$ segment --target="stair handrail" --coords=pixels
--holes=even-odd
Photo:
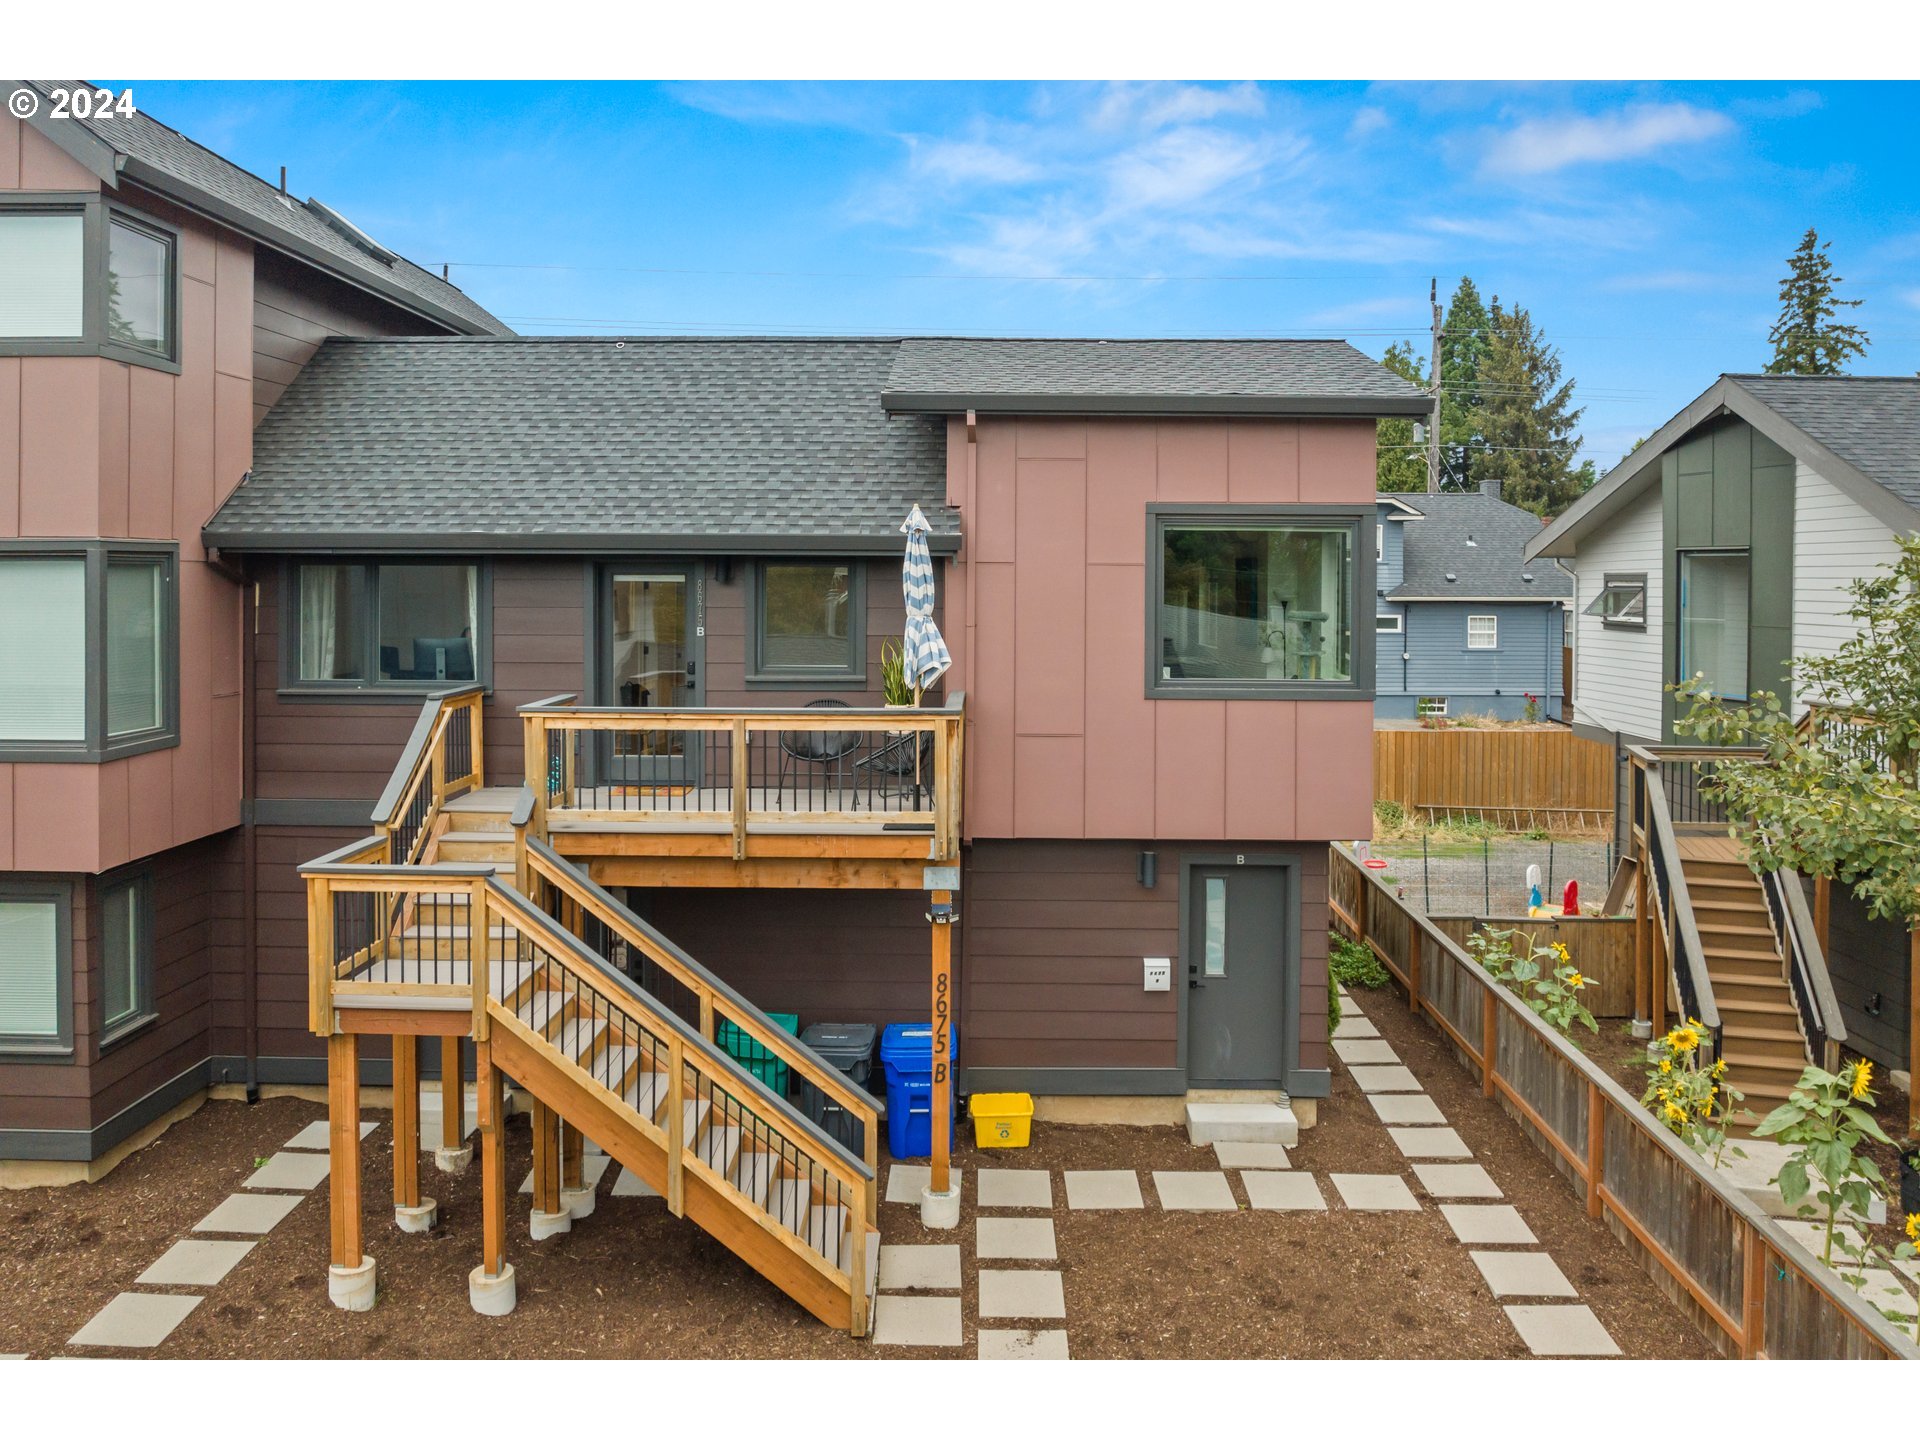
[[[484,785],[483,684],[475,683],[433,692],[424,699],[408,739],[369,818],[381,833],[399,837],[394,863],[409,863],[423,856],[434,825],[446,800]],[[449,759],[465,748],[465,767],[449,774]],[[463,736],[463,747],[453,744],[456,733]]]
[[[1758,875],[1774,930],[1786,965],[1789,985],[1805,1036],[1814,1046],[1818,1063],[1833,1069],[1838,1046],[1847,1040],[1847,1031],[1815,925],[1807,907],[1800,875],[1790,868],[1780,868]]]
[[[1682,1019],[1697,1019],[1714,1037],[1718,1050],[1722,1026],[1705,960],[1705,953],[1689,897],[1662,781],[1657,771],[1661,758],[1642,746],[1630,750],[1637,763],[1649,858],[1649,879],[1663,903],[1661,921],[1670,961],[1677,951],[1686,964],[1671,966],[1682,1001],[1691,1013]]]
[[[775,1023],[762,1010],[546,844],[530,836],[524,841],[528,868],[600,920],[613,934],[642,951],[697,997],[701,1012],[699,1034],[711,1045],[716,1018],[727,1019],[753,1041],[782,1060],[861,1123],[864,1142],[863,1163],[871,1170],[877,1166],[878,1125],[886,1116],[885,1102],[853,1085],[845,1075]],[[812,1121],[787,1099],[780,1103],[811,1125]],[[646,989],[622,974],[622,980],[647,994]],[[598,957],[611,973],[620,974],[605,957]],[[592,947],[576,936],[576,941],[592,954]]]

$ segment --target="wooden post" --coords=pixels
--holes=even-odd
[[[534,1196],[533,1209],[552,1215],[560,1209],[559,1191],[561,1184],[559,1142],[559,1118],[556,1112],[536,1099],[533,1104],[532,1123]]]
[[[531,821],[535,834],[544,837],[547,833],[547,819],[549,787],[547,747],[544,717],[530,714],[523,717],[524,780],[534,798]]]
[[[699,1024],[702,1037],[712,1043],[715,1033],[715,1021],[712,990],[702,983],[699,990]]]
[[[488,1278],[497,1278],[503,1273],[507,1207],[503,1075],[492,1063],[490,1041],[476,1045],[476,1078],[479,1104],[478,1117],[482,1157],[483,1246],[483,1271]]]
[[[1635,944],[1635,1021],[1651,1026],[1650,1002],[1654,961],[1650,889],[1648,878],[1648,862],[1643,839],[1639,844],[1636,863],[1634,940]]]
[[[1481,1052],[1482,1066],[1482,1092],[1484,1098],[1492,1098],[1495,1092],[1494,1076],[1497,1057],[1498,1027],[1498,1002],[1492,987],[1488,986],[1483,991]]]
[[[1422,982],[1422,963],[1424,936],[1417,926],[1409,925],[1409,959],[1408,963],[1409,1007],[1416,1016],[1420,1013],[1422,1002],[1421,990]]]
[[[491,915],[487,880],[474,880],[470,893],[468,915],[468,944],[470,967],[472,1018],[472,1035],[477,1042],[488,1037],[490,1021],[487,1006],[490,993],[490,964],[492,952]]]
[[[852,1249],[849,1258],[849,1278],[851,1295],[850,1333],[855,1338],[864,1338],[868,1328],[867,1259],[867,1219],[860,1207],[852,1207],[849,1214],[848,1237]]]
[[[413,1209],[420,1204],[419,1193],[420,1122],[419,1115],[419,1037],[411,1034],[395,1034],[392,1038],[393,1139],[394,1205]]]
[[[574,1126],[563,1123],[560,1130],[560,1159],[561,1165],[560,1182],[562,1189],[575,1190],[583,1189],[584,1134]]]
[[[1920,1138],[1920,925],[1910,932],[1908,1033],[1909,1037],[1909,1073],[1908,1134]]]
[[[952,1089],[951,1060],[951,926],[946,919],[936,919],[932,926],[931,956],[932,1084],[930,1120],[931,1146],[931,1172],[929,1189],[940,1195],[949,1190],[951,1135],[947,1119]],[[936,890],[930,895],[937,916],[944,908],[950,916],[952,891]]]
[[[466,1149],[464,1119],[464,1079],[460,1036],[443,1036],[441,1044],[442,1148],[449,1151]]]
[[[1770,1254],[1757,1229],[1749,1225],[1744,1227],[1743,1284],[1741,1319],[1741,1359],[1759,1359],[1763,1357],[1765,1336],[1765,1291]]]
[[[745,717],[735,717],[732,723],[731,754],[732,780],[732,819],[733,857],[737,862],[745,860],[746,838],[746,819],[748,807],[748,738]]]
[[[667,1182],[665,1199],[670,1213],[678,1217],[685,1213],[684,1149],[686,1140],[685,1129],[687,1102],[683,1043],[677,1033],[669,1037],[667,1105]]]
[[[469,709],[469,742],[472,779],[472,788],[476,791],[485,787],[483,712],[483,695],[475,694],[465,698]]]
[[[1602,1093],[1597,1084],[1589,1082],[1588,1091],[1586,1169],[1586,1202],[1588,1216],[1597,1219],[1602,1215],[1601,1189],[1603,1177],[1606,1110]]]
[[[1824,956],[1830,948],[1830,929],[1832,880],[1828,875],[1815,876],[1813,918],[1816,934]]]
[[[328,1036],[329,1118],[330,1160],[329,1179],[332,1265],[351,1269],[359,1266],[363,1258],[362,1218],[361,1214],[360,1095],[358,1068],[358,1036],[349,1033]]]

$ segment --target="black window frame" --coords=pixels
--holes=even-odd
[[[180,704],[179,546],[175,543],[117,540],[75,541],[0,540],[0,565],[14,558],[79,560],[84,564],[85,644],[84,738],[74,741],[12,740],[0,734],[0,762],[55,763],[101,763],[180,744]],[[157,564],[163,577],[159,620],[162,625],[161,724],[115,737],[107,732],[107,569],[115,559]]]
[[[1599,619],[1604,628],[1640,631],[1647,630],[1647,611],[1650,598],[1648,574],[1643,572],[1607,572],[1602,575],[1601,590],[1581,613]],[[1638,618],[1620,618],[1601,613],[1597,609],[1607,593],[1614,589],[1639,589],[1641,597],[1640,614]]]
[[[489,695],[492,691],[493,594],[491,562],[480,558],[395,554],[378,556],[316,555],[287,558],[281,566],[279,614],[279,694],[291,697],[320,697],[332,701],[360,699],[386,703],[439,693],[451,688],[478,685]],[[378,571],[384,566],[403,567],[437,566],[473,570],[475,591],[474,677],[469,680],[435,679],[383,680],[379,678]],[[300,630],[299,571],[305,565],[349,566],[361,570],[361,596],[367,622],[362,679],[306,680],[299,675]]]
[[[746,566],[745,585],[746,626],[745,683],[749,689],[810,690],[866,690],[868,683],[867,640],[868,575],[865,561],[852,557],[795,555],[765,557]],[[769,666],[764,655],[766,571],[771,566],[807,566],[836,567],[844,565],[848,571],[848,663],[834,666]]]
[[[82,216],[82,329],[79,337],[0,337],[0,356],[99,356],[178,375],[180,371],[180,228],[107,199],[97,192],[18,191],[0,193],[0,219],[10,213],[72,213]],[[164,352],[111,339],[108,333],[106,284],[110,226],[118,222],[162,240],[168,246],[169,270],[167,285],[167,342]]]
[[[103,1051],[154,1022],[158,1017],[154,994],[154,935],[155,907],[151,870],[142,864],[103,875],[96,886],[96,931],[100,938],[101,978],[99,996],[100,1047]],[[107,1014],[105,970],[112,940],[106,920],[108,893],[123,888],[134,892],[129,912],[134,918],[133,1006],[118,1019]]]
[[[72,885],[67,881],[25,875],[0,875],[0,902],[49,902],[55,909],[54,957],[57,1033],[54,1037],[0,1033],[0,1054],[10,1061],[54,1061],[71,1059],[74,1054]]]
[[[1276,504],[1147,505],[1146,603],[1145,694],[1149,699],[1372,700],[1375,696],[1376,627],[1362,623],[1364,617],[1375,615],[1377,563],[1372,548],[1364,543],[1363,525],[1374,522],[1378,513],[1372,505]],[[1349,678],[1321,680],[1186,678],[1164,678],[1161,673],[1165,530],[1195,526],[1243,528],[1345,528],[1349,534],[1351,565],[1347,600],[1352,649]]]

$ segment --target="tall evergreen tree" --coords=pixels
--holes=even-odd
[[[1448,475],[1463,483],[1469,472],[1472,455],[1481,439],[1479,375],[1491,345],[1488,311],[1472,278],[1462,277],[1450,301],[1443,323],[1441,347],[1442,410],[1440,420],[1442,489],[1448,488]]]
[[[1809,227],[1796,251],[1789,258],[1789,271],[1780,285],[1781,312],[1768,337],[1775,351],[1765,370],[1768,374],[1835,375],[1844,373],[1849,359],[1864,356],[1870,342],[1862,327],[1837,322],[1838,311],[1860,306],[1860,299],[1838,299],[1834,291],[1842,279],[1832,273],[1832,263],[1827,253],[1831,242],[1820,243],[1815,228]]]
[[[1474,453],[1471,474],[1475,481],[1498,480],[1504,499],[1544,517],[1555,515],[1593,483],[1591,463],[1575,469],[1572,459],[1580,444],[1576,428],[1584,410],[1572,404],[1575,382],[1562,378],[1563,365],[1558,348],[1550,344],[1523,308],[1503,309],[1496,295],[1489,314],[1489,345],[1478,375],[1482,401],[1478,413],[1483,447]]]
[[[1412,418],[1396,417],[1377,421],[1377,487],[1380,492],[1416,492],[1425,490],[1427,470],[1425,447],[1416,440],[1416,423]],[[1427,372],[1411,343],[1402,341],[1389,346],[1382,359],[1383,366],[1424,390],[1430,386]]]

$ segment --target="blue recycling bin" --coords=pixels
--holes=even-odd
[[[924,1158],[932,1154],[932,1028],[929,1022],[887,1025],[879,1047],[886,1078],[888,1146],[894,1159]],[[949,1034],[950,1070],[957,1070],[959,1037],[955,1026]],[[949,1144],[951,1150],[958,1084],[949,1089]]]

